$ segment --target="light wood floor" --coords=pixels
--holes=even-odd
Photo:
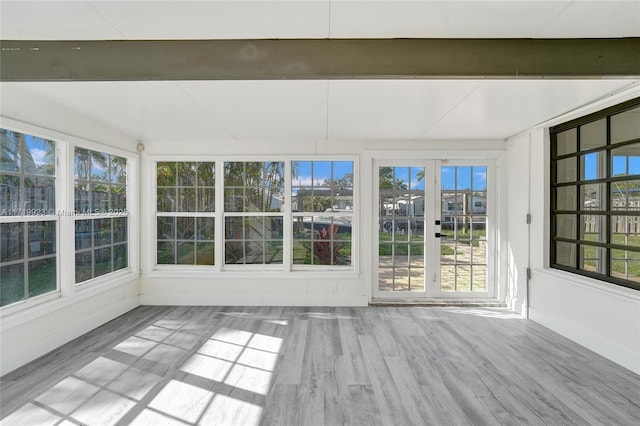
[[[353,308],[270,308],[158,307],[144,306],[134,310],[14,372],[1,378],[2,425],[92,424],[99,425],[252,425],[379,425],[462,424],[633,425],[640,419],[640,377],[532,322],[500,309],[478,308],[391,307]]]

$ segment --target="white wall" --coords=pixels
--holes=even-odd
[[[137,261],[132,262],[132,271],[114,274],[114,279],[102,279],[98,284],[76,289],[72,281],[73,273],[68,266],[72,261],[60,253],[67,253],[73,250],[73,229],[60,229],[60,244],[66,244],[67,250],[59,251],[60,277],[66,282],[60,282],[61,292],[30,299],[0,309],[0,376],[5,374],[140,305]],[[91,146],[108,146],[135,153],[136,140],[100,122],[53,102],[16,84],[1,84],[0,125],[20,131],[27,132],[60,141],[80,140],[99,145]],[[130,219],[130,225],[134,230],[139,226],[135,213]],[[130,244],[130,250],[138,251],[137,237]],[[73,226],[68,220],[65,226]]]
[[[142,260],[141,304],[222,305],[245,305],[366,306],[371,298],[375,278],[372,268],[373,229],[377,228],[373,198],[373,159],[390,157],[412,159],[496,159],[499,164],[506,151],[505,141],[386,141],[367,142],[341,141],[303,141],[203,143],[186,144],[177,150],[175,144],[159,141],[147,141],[142,157],[143,177],[142,239],[145,256]],[[359,202],[357,222],[356,258],[353,272],[240,272],[234,271],[189,273],[183,272],[154,271],[153,223],[155,211],[152,200],[154,176],[153,166],[156,156],[170,155],[175,158],[197,154],[201,160],[213,156],[255,157],[262,155],[274,156],[339,155],[353,156],[359,167],[359,192],[354,194]],[[495,274],[504,282],[498,289],[504,293],[505,285],[504,274]]]
[[[525,202],[522,195],[526,185],[517,176],[523,177],[524,157],[530,143],[531,188],[528,202],[532,216],[530,235],[530,259],[532,271],[530,286],[529,314],[531,319],[615,362],[635,372],[640,374],[640,292],[574,274],[548,268],[549,212],[549,152],[548,127],[603,109],[640,95],[640,88],[635,87],[630,90],[617,94],[558,118],[509,141],[507,155],[515,160],[509,163],[509,211],[514,213],[515,220],[509,225],[510,245],[514,254],[510,267],[518,276],[511,280],[512,287],[510,294],[515,295],[513,304],[516,308],[525,304],[525,293],[520,290],[523,282],[520,276],[526,266],[526,259],[523,253],[525,229],[519,217],[523,212],[522,206]]]
[[[509,141],[507,158],[508,208],[508,224],[507,233],[508,237],[507,252],[508,276],[508,287],[506,299],[508,307],[522,315],[526,315],[527,291],[526,270],[529,264],[529,226],[526,222],[526,216],[529,212],[529,193],[530,189],[529,172],[529,143],[530,135],[526,134]]]

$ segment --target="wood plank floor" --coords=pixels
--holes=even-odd
[[[517,425],[633,425],[640,419],[640,377],[536,324],[498,308],[378,307],[363,308],[201,307],[164,307],[142,306],[118,318],[0,379],[2,425],[269,425],[420,425],[424,424]]]

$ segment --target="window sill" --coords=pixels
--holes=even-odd
[[[186,278],[186,276],[196,279],[227,278],[231,279],[240,278],[259,279],[263,278],[274,279],[299,279],[303,278],[308,280],[332,278],[345,279],[355,279],[361,275],[358,271],[351,269],[343,269],[321,270],[317,269],[301,270],[284,271],[280,269],[276,270],[267,270],[263,269],[249,270],[225,270],[221,271],[217,270],[200,270],[191,268],[189,269],[157,269],[152,271],[147,274],[147,278]]]
[[[607,294],[634,300],[640,301],[640,291],[626,287],[584,276],[564,271],[551,268],[546,268],[542,269],[533,269],[533,278],[535,281],[536,274],[540,274],[557,279],[561,279],[570,283],[584,287],[589,287],[593,289]]]

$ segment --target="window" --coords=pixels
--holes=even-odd
[[[159,162],[156,169],[157,189],[157,211],[156,215],[157,235],[157,265],[214,265],[215,253],[215,162]]]
[[[550,130],[551,146],[551,266],[560,269],[640,290],[640,97],[605,110],[555,127]]]
[[[283,232],[284,218],[283,214],[284,194],[284,162],[224,162],[224,190],[225,264],[256,264],[260,265],[275,264],[283,265]]]
[[[81,283],[128,267],[128,216],[126,196],[127,175],[126,170],[127,162],[125,158],[101,152],[75,147],[74,166],[75,189],[74,194],[75,212],[75,283]]]
[[[57,221],[55,200],[56,180],[55,142],[37,137],[0,128],[0,307],[22,300],[57,290]]]
[[[354,161],[219,161],[193,162],[157,161],[156,166],[156,263],[161,271],[171,265],[189,265],[197,267],[212,267],[216,271],[249,268],[289,271],[293,269],[352,268],[353,181]]]
[[[292,201],[293,265],[351,265],[351,248],[353,213],[353,161],[295,161],[292,165]]]

